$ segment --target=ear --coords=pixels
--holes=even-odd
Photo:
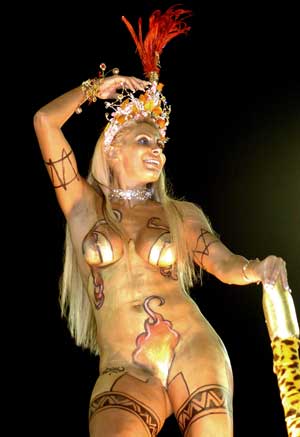
[[[117,146],[110,146],[108,151],[107,152],[107,158],[109,161],[113,161],[121,159],[120,158],[120,147],[116,145]]]

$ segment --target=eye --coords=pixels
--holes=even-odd
[[[138,138],[137,141],[138,144],[147,146],[151,144],[151,139],[150,141],[149,137],[145,136],[142,136]]]

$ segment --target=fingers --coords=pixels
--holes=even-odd
[[[291,294],[291,290],[288,283],[287,271],[286,267],[286,263],[287,262],[283,261],[284,265],[282,270],[280,272],[280,278],[283,285],[284,289],[290,292]]]
[[[287,276],[286,262],[281,258],[272,255],[268,257],[263,261],[264,266],[263,267],[263,282],[264,286],[268,287],[273,288],[278,280],[280,280],[283,286],[286,290],[290,291]]]
[[[279,272],[276,268],[276,263],[277,259],[273,256],[269,256],[262,262],[264,262],[263,275],[263,283],[268,286],[272,287],[275,285]]]
[[[122,76],[118,74],[113,75],[101,80],[101,83],[99,91],[98,97],[102,99],[111,98],[117,98],[118,96],[117,90],[124,89],[130,90],[132,92],[141,91],[145,91],[146,86],[149,86],[150,82],[131,76],[132,77],[126,76]]]
[[[145,91],[145,89],[150,83],[150,82],[134,77],[124,77],[123,75],[121,83],[120,84],[122,88],[126,88],[131,90],[133,92],[140,90],[138,91]]]

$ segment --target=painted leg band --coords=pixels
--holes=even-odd
[[[91,402],[89,412],[89,419],[91,420],[92,416],[97,413],[104,410],[114,408],[125,410],[133,414],[139,418],[143,423],[145,427],[148,431],[151,437],[156,437],[159,429],[160,429],[160,421],[156,414],[142,403],[134,398],[119,392],[106,392],[98,396]]]
[[[183,435],[187,432],[188,428],[196,421],[208,415],[215,414],[228,414],[232,415],[232,396],[228,389],[219,385],[207,385],[196,390],[191,395],[177,412],[176,418]]]

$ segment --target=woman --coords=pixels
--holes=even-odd
[[[167,193],[164,174],[166,131],[170,111],[157,82],[119,75],[116,69],[113,75],[87,81],[44,106],[35,114],[34,126],[45,163],[56,192],[58,202],[66,218],[67,230],[64,272],[61,285],[61,306],[69,321],[70,329],[78,344],[100,355],[100,372],[91,396],[89,418],[91,436],[156,436],[171,413],[175,415],[183,436],[233,436],[232,406],[233,384],[229,358],[221,340],[189,295],[188,291],[204,269],[224,283],[242,285],[259,281],[272,287],[279,278],[285,288],[289,289],[285,264],[281,258],[271,255],[262,260],[249,260],[229,250],[218,238],[202,210],[189,202],[176,200]],[[114,111],[96,145],[87,181],[79,174],[73,151],[61,128],[74,113],[80,113],[83,102],[115,98],[120,91],[123,95],[117,104],[105,104]]]

